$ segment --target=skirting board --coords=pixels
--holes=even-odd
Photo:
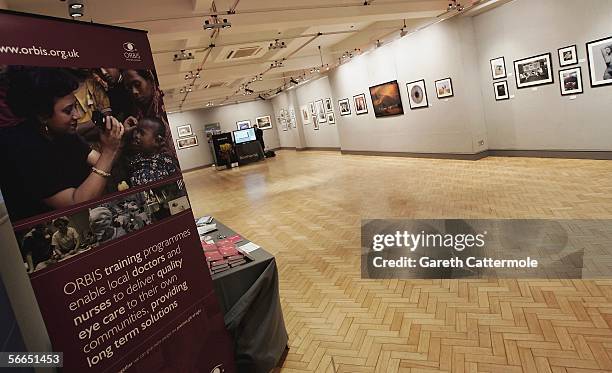
[[[571,151],[549,150],[488,150],[488,156],[511,157],[520,157],[543,158],[581,159],[602,160],[612,160],[612,151]]]
[[[296,151],[339,151],[342,149],[338,147],[306,147],[304,148],[296,148]]]
[[[357,151],[341,150],[342,154],[358,155],[381,156],[400,157],[423,158],[444,159],[467,160],[478,160],[484,158],[488,155],[486,151],[474,154],[462,154],[440,153],[424,153],[402,152],[389,152],[367,151]]]

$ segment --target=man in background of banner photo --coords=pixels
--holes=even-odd
[[[30,283],[6,285],[20,287],[31,286],[37,300],[13,299],[13,303],[28,307],[27,312],[39,309],[47,330],[40,330],[40,336],[49,339],[53,351],[63,353],[63,372],[232,372],[234,368],[231,343],[207,268],[177,159],[146,34],[142,31],[0,11],[0,67],[0,186],[13,228],[20,253],[4,252],[4,258],[16,258],[9,270],[30,274]]]

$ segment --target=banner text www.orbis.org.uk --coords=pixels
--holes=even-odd
[[[60,58],[64,60],[71,58],[79,58],[79,51],[73,49],[69,51],[65,50],[53,49],[48,49],[40,47],[34,46],[27,47],[13,46],[0,46],[0,54],[4,53],[7,54],[30,55],[41,56],[47,56]]]

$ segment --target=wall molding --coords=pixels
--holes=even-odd
[[[357,155],[380,156],[398,157],[419,158],[444,159],[465,160],[477,160],[488,157],[487,151],[482,152],[474,154],[450,153],[426,153],[404,152],[390,152],[368,151],[363,151],[341,150],[341,154]]]
[[[213,166],[213,164],[211,163],[209,164],[203,165],[187,169],[182,170],[180,171],[184,173],[188,172],[195,171],[202,169],[208,168]]]
[[[487,151],[489,156],[508,157],[518,157],[541,158],[550,158],[573,159],[607,160],[612,160],[612,151],[578,151],[556,150],[506,150],[500,149],[498,150],[492,149]]]
[[[307,147],[303,148],[297,148],[296,151],[341,151],[341,148],[339,147]]]

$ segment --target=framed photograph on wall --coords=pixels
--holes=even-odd
[[[244,120],[236,122],[237,129],[240,130],[251,128],[251,121],[249,120]]]
[[[357,115],[366,114],[368,113],[368,109],[365,94],[360,94],[353,97],[355,109]]]
[[[351,114],[351,110],[350,103],[348,98],[344,99],[339,100],[339,105],[340,115],[343,116],[349,115]]]
[[[493,80],[506,78],[507,76],[506,70],[505,59],[504,57],[499,57],[490,60],[491,69],[492,73]]]
[[[256,123],[260,129],[265,130],[270,129],[272,128],[271,117],[269,116],[262,116],[256,118]]]
[[[453,97],[454,95],[453,89],[452,82],[451,78],[445,78],[447,79],[443,79],[435,81],[435,85],[437,97],[439,99]]]
[[[570,95],[583,94],[583,87],[582,72],[581,67],[575,67],[573,68],[565,69],[559,71],[560,87],[561,95],[565,96]]]
[[[586,43],[590,80],[591,87],[597,87],[612,84],[612,37],[607,37],[607,38],[596,40]]]
[[[509,99],[509,93],[508,84],[506,80],[502,81],[496,82],[493,83],[495,95],[495,99],[498,101],[505,100]]]
[[[397,80],[377,85],[369,88],[370,94],[375,115],[377,118],[396,115],[400,115],[404,113],[398,84]]]
[[[310,124],[311,120],[311,114],[308,105],[304,105],[300,107],[300,110],[302,121],[303,124],[306,125]]]
[[[323,99],[315,101],[315,109],[318,123],[325,123],[327,120],[325,107]]]
[[[198,146],[198,143],[197,136],[189,136],[191,137],[180,138],[176,140],[177,142],[177,149],[180,149],[179,150],[191,147]]]
[[[333,112],[328,112],[327,115],[327,121],[329,125],[335,124],[335,117]]]
[[[425,108],[429,106],[426,88],[425,80],[422,79],[414,82],[407,83],[407,88],[409,96],[409,103],[412,110],[421,108]]]
[[[567,66],[578,63],[577,48],[576,44],[558,49],[559,63],[560,66]]]
[[[190,124],[185,124],[187,125],[177,126],[177,134],[179,138],[182,137],[191,136],[193,135],[192,128]]]
[[[517,88],[519,89],[554,83],[554,80],[551,53],[539,55],[515,61],[514,62],[514,66]]]
[[[315,115],[312,120],[313,122],[313,129],[315,130],[319,130],[319,121],[317,116]]]
[[[333,106],[331,98],[326,98],[325,101],[325,108],[327,112],[332,111],[333,111]]]
[[[314,102],[310,102],[312,103],[309,103],[310,112],[312,116],[316,116],[316,108]]]

